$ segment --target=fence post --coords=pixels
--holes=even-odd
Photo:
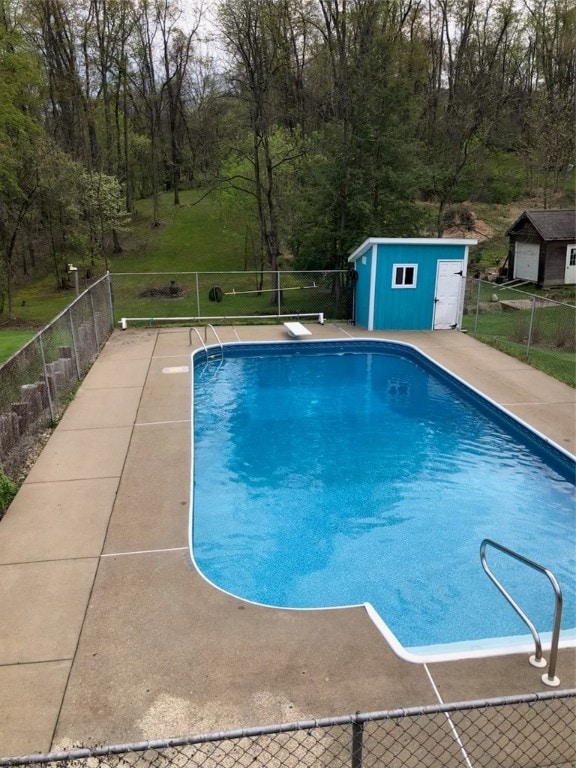
[[[68,314],[69,318],[71,332],[72,344],[74,354],[74,358],[76,366],[77,379],[80,381],[81,379],[81,372],[78,353],[77,342],[75,334],[73,318],[72,317],[72,312],[69,310]]]
[[[478,282],[477,300],[475,317],[474,330],[474,335],[478,334],[477,333],[478,322],[479,314],[480,300],[481,286],[481,280],[479,277]]]
[[[529,359],[533,329],[535,310],[536,297],[537,296],[533,295],[531,305],[531,312],[528,335],[526,354],[526,360],[528,361]]]
[[[106,273],[107,278],[109,309],[110,307],[110,329],[113,330],[114,328],[114,306],[113,291],[112,280],[111,276],[109,272]]]
[[[96,315],[92,293],[90,290],[89,295],[93,322],[96,342],[97,350],[98,352],[100,348],[99,336],[96,318]]]
[[[196,314],[198,318],[200,315],[200,302],[199,285],[198,272],[196,272],[195,274],[196,296],[197,306],[197,310]]]
[[[362,768],[363,760],[362,752],[363,748],[363,739],[364,723],[362,722],[352,721],[352,735],[351,768]]]
[[[45,356],[44,348],[42,340],[42,336],[41,332],[38,336],[42,363],[43,374],[45,382],[51,420],[54,421],[56,416],[52,399],[49,382],[47,375],[46,361]]]
[[[281,314],[281,284],[280,271],[278,270],[276,271],[277,289],[277,305],[278,309],[277,313],[279,317]]]

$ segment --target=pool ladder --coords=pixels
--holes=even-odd
[[[196,327],[191,327],[189,331],[189,345],[192,346],[192,332],[195,332],[206,354],[206,361],[215,360],[222,362],[224,356],[223,349],[223,345],[213,325],[208,323],[204,328],[204,340]],[[207,336],[208,330],[210,328],[218,343],[220,356],[218,356],[217,351],[211,354],[207,345]]]
[[[482,566],[487,575],[500,591],[527,626],[531,633],[535,644],[535,654],[528,659],[532,665],[539,668],[545,667],[547,663],[542,654],[542,646],[540,637],[534,625],[491,571],[486,561],[486,548],[490,546],[547,576],[553,588],[555,595],[555,605],[554,622],[550,652],[550,659],[548,667],[548,673],[543,674],[541,678],[543,683],[552,687],[557,687],[560,682],[559,678],[555,675],[562,613],[562,593],[557,580],[553,573],[546,568],[514,551],[503,546],[489,539],[485,539],[481,542],[480,551],[480,557]]]

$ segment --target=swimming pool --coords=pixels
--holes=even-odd
[[[191,552],[199,571],[216,586],[243,599],[284,608],[329,608],[362,604],[398,652],[408,658],[473,655],[530,647],[525,627],[488,580],[480,565],[479,548],[482,538],[491,538],[552,569],[563,588],[565,603],[562,638],[571,642],[576,623],[574,577],[574,460],[408,345],[390,342],[354,341],[226,345],[223,362],[205,365],[203,352],[195,356]],[[491,552],[490,565],[545,636],[552,626],[553,598],[547,580],[510,559]]]

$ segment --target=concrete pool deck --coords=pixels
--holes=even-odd
[[[297,612],[248,605],[211,587],[192,567],[188,552],[188,521],[190,485],[190,364],[189,329],[116,330],[76,394],[0,525],[0,756],[8,756],[80,745],[109,744],[284,721],[549,690],[524,654],[455,662],[408,663],[394,654],[362,608]],[[572,453],[576,453],[576,391],[543,374],[457,331],[372,333],[347,325],[308,325],[312,338],[381,337],[410,342]],[[229,326],[217,330],[223,342],[288,339],[284,326]],[[575,652],[561,650],[557,673],[563,690],[576,686]]]

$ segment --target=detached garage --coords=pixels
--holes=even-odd
[[[369,330],[423,330],[461,328],[469,247],[478,241],[470,239],[430,238],[368,238],[348,259],[355,269],[356,281],[353,318],[355,323]]]
[[[571,284],[576,284],[576,210],[526,210],[508,230],[509,242],[509,251],[508,256],[509,264],[508,279],[529,281],[541,288]]]

